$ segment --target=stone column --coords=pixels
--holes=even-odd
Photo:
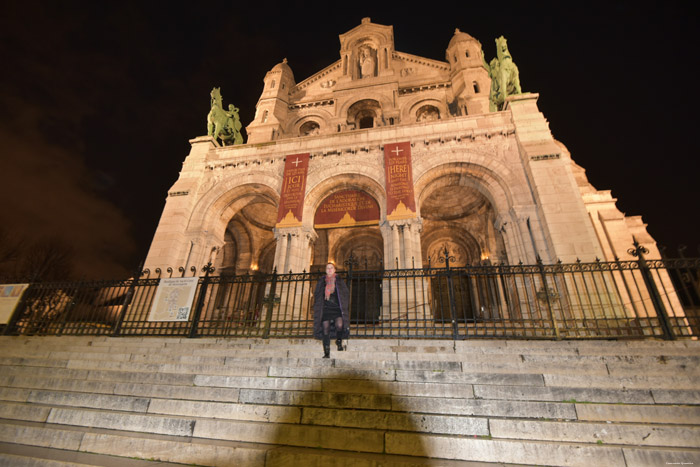
[[[311,262],[311,247],[318,237],[314,230],[304,227],[292,227],[286,228],[274,229],[277,245],[275,256],[275,263],[278,273],[287,273],[291,270],[293,273],[308,272]]]
[[[274,229],[274,234],[277,242],[275,254],[274,267],[278,273],[284,273],[286,268],[288,246],[288,232],[284,229]]]
[[[391,269],[397,268],[402,268],[401,259],[401,250],[399,226],[395,223],[389,222],[392,236],[391,261],[388,268]]]

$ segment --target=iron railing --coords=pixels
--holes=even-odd
[[[642,246],[636,245],[632,252],[639,260],[564,264],[490,265],[451,267],[449,251],[444,252],[443,267],[385,270],[358,270],[351,260],[343,273],[351,291],[350,316],[351,336],[385,338],[541,338],[545,339],[630,338],[656,337],[667,339],[700,337],[700,259],[647,260]],[[1,327],[3,334],[42,335],[98,335],[125,336],[311,337],[313,333],[313,289],[321,273],[260,274],[231,276],[216,276],[209,264],[198,281],[191,311],[182,321],[150,321],[149,317],[160,278],[152,278],[147,270],[140,278],[114,282],[33,283],[29,286],[7,325]]]

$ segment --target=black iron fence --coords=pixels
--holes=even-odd
[[[450,266],[450,257],[447,251],[440,268],[381,270],[358,270],[351,262],[343,273],[351,291],[350,307],[351,337],[443,338],[458,339],[481,338],[536,338],[553,339],[658,337],[668,339],[700,337],[700,259],[646,260],[641,246],[633,251],[639,260],[565,264]],[[147,271],[139,278],[115,282],[30,283],[8,323],[1,328],[4,334],[41,335],[97,335],[128,336],[311,337],[313,321],[313,289],[321,274],[314,273],[217,276],[210,267],[205,267],[197,281],[191,307],[180,307],[170,320],[154,319],[153,309],[160,280]]]

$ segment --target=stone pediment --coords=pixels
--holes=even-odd
[[[450,67],[448,63],[442,61],[434,60],[414,55],[400,52],[394,52],[392,59],[392,65],[394,69],[398,71],[401,80],[405,80],[418,79],[424,81],[426,77],[435,77],[441,80],[449,80]]]
[[[363,18],[361,24],[347,32],[339,35],[341,46],[341,55],[351,50],[361,43],[370,42],[377,46],[386,46],[393,50],[393,26],[388,26],[372,23],[370,18]]]
[[[340,59],[332,64],[297,84],[293,91],[292,95],[294,96],[300,92],[318,94],[333,91],[335,86],[342,75],[341,63]]]

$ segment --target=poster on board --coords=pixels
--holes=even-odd
[[[148,317],[148,322],[188,322],[199,278],[193,277],[191,278],[169,278],[160,280]]]
[[[24,292],[28,288],[29,284],[2,284],[0,287],[0,324],[8,324]]]

